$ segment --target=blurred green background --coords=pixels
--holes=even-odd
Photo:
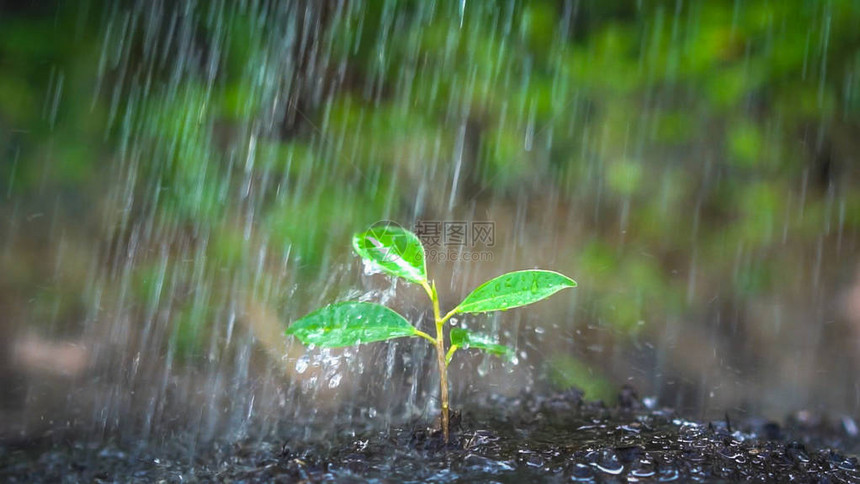
[[[490,326],[527,356],[504,392],[536,381],[562,387],[581,386],[594,398],[612,399],[617,386],[629,382],[667,404],[702,413],[735,409],[779,413],[805,407],[857,414],[860,324],[858,146],[860,135],[860,2],[848,0],[766,2],[710,1],[310,2],[90,2],[0,3],[0,311],[8,379],[18,381],[32,363],[23,334],[45,346],[71,341],[85,350],[89,371],[117,371],[108,381],[140,386],[162,374],[195,367],[220,375],[247,358],[258,373],[301,357],[280,333],[287,321],[363,282],[348,247],[349,234],[383,218],[409,226],[420,220],[491,220],[497,225],[493,262],[431,263],[450,303],[489,276],[539,264],[570,274],[580,283],[573,295],[526,312],[466,323]],[[128,362],[141,353],[158,356],[147,371]]]

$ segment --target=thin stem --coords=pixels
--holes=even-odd
[[[455,308],[448,312],[440,321],[444,324],[446,322],[453,316],[458,312],[458,308],[455,307]]]
[[[432,303],[436,328],[436,337],[434,342],[437,353],[437,362],[440,374],[441,423],[445,442],[449,443],[449,401],[447,377],[447,370],[446,355],[444,337],[444,324],[450,315],[443,318],[440,315],[439,301],[435,283],[422,282],[422,285],[430,298]]]
[[[440,309],[438,297],[438,294],[436,290],[435,282],[432,282],[432,285],[430,287],[431,299],[433,306],[434,316],[437,327],[437,333],[438,331],[438,327],[442,325],[445,321],[441,319],[440,314]]]
[[[434,291],[432,287],[425,281],[422,281],[421,284],[431,301],[432,302],[436,299],[434,296]]]
[[[441,416],[442,422],[441,422],[445,443],[449,443],[449,400],[447,378],[447,366],[445,360],[445,350],[442,330],[442,326],[437,324],[437,340],[436,344],[437,352],[437,359],[440,375]]]
[[[436,338],[434,339],[425,333],[418,331],[417,335],[425,338],[434,343],[437,353],[437,362],[440,374],[441,423],[445,442],[449,443],[449,399],[447,377],[447,364],[450,360],[450,355],[446,355],[444,337],[444,323],[455,313],[456,308],[443,317],[441,315],[438,296],[436,289],[435,282],[422,281],[421,284],[431,300],[433,308],[436,331]],[[453,354],[454,347],[450,353]]]
[[[429,340],[435,347],[436,341],[433,337],[428,334],[417,329],[415,329],[415,335],[416,335],[423,338]]]
[[[456,345],[452,345],[449,349],[446,355],[446,369],[448,365],[450,365],[451,360],[455,352],[459,347]]]

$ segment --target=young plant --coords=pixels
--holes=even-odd
[[[450,329],[447,351],[444,327],[452,316],[464,313],[481,313],[499,310],[503,311],[542,300],[565,288],[576,286],[576,282],[557,272],[542,270],[527,270],[508,273],[488,281],[478,287],[453,309],[442,315],[435,283],[427,277],[424,248],[415,234],[399,226],[387,224],[373,227],[352,237],[355,252],[376,270],[398,277],[423,287],[432,304],[436,330],[435,337],[416,328],[398,313],[382,305],[366,302],[343,302],[331,304],[309,314],[290,325],[285,334],[295,336],[305,344],[323,347],[342,347],[403,337],[418,337],[426,339],[435,347],[440,375],[441,424],[445,442],[449,440],[449,408],[447,368],[455,352],[460,348],[475,348],[498,356],[513,357],[513,349],[494,342],[490,337],[459,328]]]

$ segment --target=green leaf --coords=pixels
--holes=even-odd
[[[467,349],[472,348],[482,350],[494,355],[512,359],[514,355],[514,350],[504,345],[498,344],[490,337],[486,335],[471,332],[467,330],[459,328],[452,328],[450,334],[451,345]]]
[[[403,278],[411,282],[422,284],[427,282],[424,249],[419,238],[412,232],[394,224],[387,223],[376,225],[364,232],[358,233],[353,236],[353,245],[357,254],[367,261],[375,268],[388,274]]]
[[[341,347],[416,335],[416,329],[398,313],[382,305],[364,302],[342,302],[329,305],[311,313],[293,323],[286,331],[286,335],[294,335],[305,344],[311,344],[322,347]]]
[[[557,272],[541,270],[525,270],[505,274],[486,282],[477,288],[462,301],[456,309],[457,313],[477,313],[507,309],[527,305],[542,300],[567,287],[575,287],[577,282]]]

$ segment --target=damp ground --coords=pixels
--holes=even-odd
[[[860,465],[856,456],[860,442],[850,421],[828,421],[803,411],[781,423],[760,419],[707,421],[697,422],[681,418],[669,409],[646,408],[628,389],[614,406],[584,401],[576,391],[546,396],[490,397],[464,411],[456,420],[450,442],[446,445],[439,431],[420,421],[385,429],[345,428],[319,441],[285,438],[246,439],[200,447],[191,453],[178,437],[175,445],[160,445],[157,452],[146,446],[82,443],[72,437],[35,439],[0,446],[0,480],[7,482],[368,482],[441,482],[464,481],[521,482],[820,482],[839,483],[860,482]]]

